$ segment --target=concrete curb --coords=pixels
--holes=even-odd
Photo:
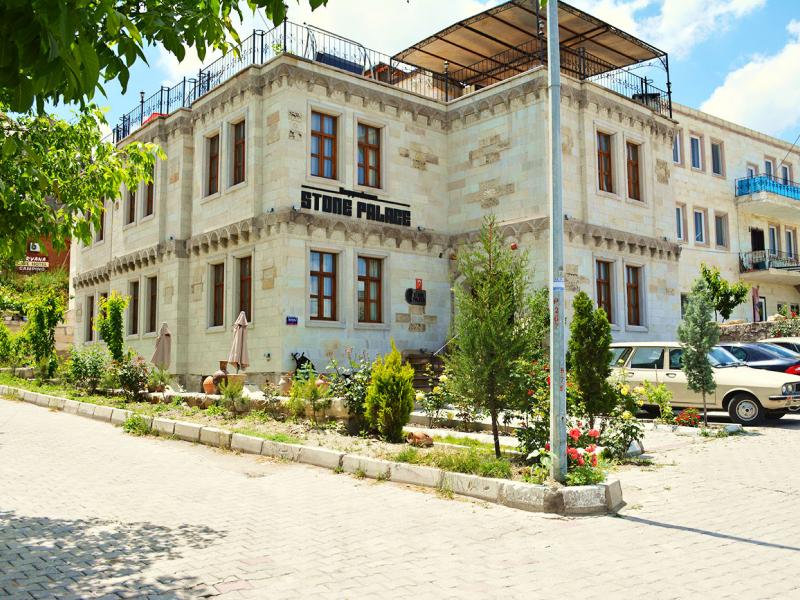
[[[651,422],[646,425],[646,429],[656,431],[660,430],[674,433],[677,435],[702,436],[703,427],[693,427]],[[713,438],[715,431],[723,430],[730,434],[740,433],[744,430],[742,424],[726,424],[721,427],[709,427],[710,434]]]
[[[279,442],[194,423],[141,415],[152,432],[176,437],[182,440],[253,454],[268,456],[364,476],[374,479],[447,490],[457,494],[526,511],[555,513],[570,515],[598,515],[617,512],[624,504],[620,482],[615,480],[589,486],[555,487],[446,471],[432,467],[395,462],[345,453],[325,448]],[[129,410],[71,400],[0,385],[0,394],[11,396],[32,404],[62,410],[67,413],[120,425],[135,413]]]

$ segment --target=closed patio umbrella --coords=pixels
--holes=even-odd
[[[166,323],[162,323],[156,342],[155,349],[151,362],[158,367],[162,369],[167,369],[170,363],[171,347],[171,333],[168,328]]]
[[[249,360],[246,342],[246,332],[248,324],[244,311],[241,311],[234,324],[234,333],[232,346],[228,358],[228,365],[235,365],[238,371],[249,366]]]

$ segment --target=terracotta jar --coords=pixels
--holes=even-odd
[[[203,389],[206,394],[216,394],[216,385],[214,382],[214,376],[207,376],[203,382]]]

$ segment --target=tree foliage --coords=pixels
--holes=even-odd
[[[118,362],[122,362],[124,358],[123,348],[124,344],[124,312],[128,305],[129,297],[121,295],[115,290],[107,297],[101,297],[98,309],[98,315],[95,326],[106,344],[113,359]]]
[[[130,67],[138,60],[146,61],[144,48],[158,44],[182,61],[187,47],[194,47],[200,59],[204,58],[209,48],[227,51],[240,41],[232,15],[242,16],[238,0],[216,0],[209,2],[190,0],[62,0],[58,2],[30,1],[9,1],[0,3],[0,102],[13,111],[23,113],[35,107],[41,113],[46,103],[81,103],[92,99],[97,91],[103,92],[104,82],[118,80],[124,93],[127,87]],[[277,25],[286,17],[285,0],[248,0],[249,9],[263,8],[270,20]],[[308,0],[313,10],[328,0]]]
[[[365,413],[370,426],[379,433],[382,438],[392,442],[403,441],[403,427],[408,423],[414,402],[414,391],[413,386],[414,370],[409,364],[403,363],[399,352],[392,341],[392,350],[384,357],[378,357],[372,365],[371,376],[365,399]]]
[[[27,307],[28,324],[26,331],[34,361],[37,366],[41,377],[50,377],[55,370],[56,365],[55,354],[55,328],[63,319],[66,306],[63,298],[57,291],[51,290],[31,300]]]
[[[595,417],[599,415],[608,415],[614,407],[617,399],[608,381],[611,370],[610,364],[612,356],[610,345],[612,341],[611,330],[605,311],[601,308],[595,308],[593,301],[585,292],[579,292],[573,302],[573,316],[570,326],[570,337],[568,345],[569,359],[569,368],[574,377],[584,409],[593,427]]]
[[[445,360],[448,370],[452,373],[454,393],[461,395],[478,409],[487,411],[491,417],[496,456],[500,456],[498,419],[501,412],[517,405],[520,400],[520,387],[517,375],[519,362],[530,364],[541,348],[547,314],[535,300],[536,296],[529,291],[530,279],[527,253],[513,250],[506,244],[494,218],[490,217],[483,222],[479,242],[473,247],[459,251],[458,268],[464,279],[463,283],[454,288],[456,309],[452,327],[454,336],[452,348]]]
[[[750,287],[745,283],[740,281],[732,284],[722,277],[719,268],[715,267],[710,267],[705,264],[701,264],[701,275],[706,287],[709,298],[713,306],[714,311],[722,316],[723,320],[729,319],[733,310],[745,301],[750,291]]]
[[[694,392],[702,394],[703,401],[704,421],[707,426],[707,416],[706,395],[714,392],[716,385],[708,355],[709,351],[718,343],[720,334],[719,326],[712,318],[713,304],[704,277],[696,279],[689,297],[685,316],[678,328],[678,337],[683,347],[682,366],[687,379],[688,388]]]

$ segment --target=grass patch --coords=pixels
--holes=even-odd
[[[124,421],[121,428],[127,433],[137,436],[142,436],[150,433],[150,427],[148,423],[141,415],[133,414]]]
[[[429,451],[422,451],[418,448],[410,447],[402,450],[393,457],[395,461],[404,463],[438,467],[443,470],[461,473],[478,475],[486,477],[512,479],[512,469],[510,461],[504,458],[499,459],[473,448],[469,448],[463,451],[457,450],[433,449]]]
[[[272,433],[264,432],[251,428],[235,428],[233,432],[258,437],[267,440],[281,443],[298,444],[304,443],[303,439],[284,433]]]

